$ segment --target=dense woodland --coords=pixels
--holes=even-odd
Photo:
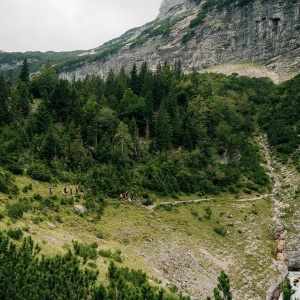
[[[300,75],[280,85],[275,85],[269,79],[240,77],[236,73],[229,76],[213,74],[183,74],[179,61],[173,66],[166,63],[151,71],[146,63],[138,70],[134,64],[129,75],[123,69],[116,75],[112,70],[106,79],[96,76],[88,76],[84,79],[68,81],[59,78],[55,68],[48,62],[41,71],[30,77],[30,66],[25,59],[17,81],[13,81],[13,77],[0,75],[0,144],[0,192],[16,197],[20,190],[14,183],[14,174],[25,174],[37,180],[55,183],[63,182],[76,183],[85,188],[86,205],[100,213],[103,208],[98,205],[106,192],[111,197],[117,197],[120,191],[129,190],[141,198],[170,195],[174,197],[181,194],[204,194],[265,192],[269,187],[269,180],[261,163],[262,159],[257,142],[257,136],[266,133],[270,144],[277,153],[286,159],[290,157],[299,170],[300,96]],[[40,254],[40,249],[29,236],[17,244],[9,238],[21,239],[22,230],[9,230],[5,233],[0,233],[0,299],[97,299],[107,300],[116,299],[183,300],[187,298],[150,285],[146,274],[139,270],[133,270],[110,263],[105,284],[97,283],[98,271],[86,266],[87,261],[97,255],[97,245],[81,245],[76,242],[66,254],[49,258]],[[221,272],[218,285],[213,291],[215,299],[231,298],[229,279],[226,274]],[[25,198],[15,204],[7,205],[7,214],[10,218],[20,219],[29,200]],[[35,194],[32,201],[38,201],[44,206],[54,205],[52,200]],[[97,199],[97,206],[91,199]]]
[[[217,194],[223,191],[238,192],[264,191],[268,185],[269,180],[261,164],[261,157],[254,139],[258,134],[267,132],[270,144],[279,152],[292,155],[297,165],[299,158],[298,154],[300,125],[300,75],[280,85],[275,85],[269,79],[240,77],[235,74],[229,76],[213,74],[183,74],[179,61],[173,67],[167,63],[158,66],[152,72],[144,62],[138,71],[135,64],[129,75],[123,69],[116,75],[112,70],[106,79],[96,76],[88,76],[84,79],[68,81],[60,79],[54,67],[48,62],[41,71],[30,77],[30,66],[25,59],[17,83],[0,75],[0,144],[0,163],[3,168],[15,174],[26,174],[37,180],[53,182],[63,181],[83,185],[92,196],[100,196],[105,193],[116,198],[120,191],[128,190],[141,197],[149,193],[160,195],[193,194]]]

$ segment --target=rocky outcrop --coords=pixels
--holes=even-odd
[[[219,10],[215,8],[207,13],[204,22],[193,29],[189,28],[190,21],[194,19],[201,8],[201,5],[196,5],[190,1],[163,0],[161,12],[155,21],[135,30],[119,43],[112,43],[111,47],[119,49],[115,52],[104,56],[90,63],[85,63],[77,66],[71,70],[67,67],[62,70],[63,77],[70,78],[74,75],[79,78],[87,74],[98,74],[105,77],[111,69],[118,72],[123,65],[128,72],[135,62],[138,66],[146,60],[151,68],[167,60],[171,64],[180,59],[184,71],[201,70],[217,65],[230,62],[247,62],[258,63],[267,67],[270,71],[280,74],[287,74],[291,76],[300,72],[300,0],[292,3],[288,1],[280,0],[255,1],[242,7],[233,3]],[[161,35],[157,29],[155,34],[150,34],[155,29],[164,27],[167,21],[170,29],[167,33],[162,30]],[[183,37],[189,34],[189,38],[183,44]],[[101,53],[102,47],[96,49]]]
[[[82,214],[83,214],[87,212],[86,206],[85,208],[83,205],[74,205],[74,210]]]
[[[161,15],[169,11],[170,9],[179,4],[186,2],[186,0],[163,0],[162,4],[161,5],[159,10],[159,14]]]

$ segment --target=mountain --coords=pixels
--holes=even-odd
[[[229,1],[223,6],[217,6],[218,1],[203,1],[197,5],[198,1],[183,0],[171,1],[167,0],[162,2],[159,16],[154,21],[139,28],[132,29],[117,39],[111,41],[94,50],[98,52],[94,57],[86,57],[86,60],[69,63],[61,67],[62,76],[69,78],[73,76],[80,78],[86,74],[96,73],[106,76],[111,68],[117,72],[123,65],[128,72],[134,63],[139,67],[143,61],[147,61],[152,68],[166,60],[171,63],[180,60],[184,71],[202,70],[225,63],[249,62],[257,63],[266,67],[268,71],[275,73],[279,77],[278,81],[291,77],[300,71],[300,37],[299,8],[300,1],[249,1],[244,5],[238,1]]]
[[[32,72],[37,71],[48,58],[58,69],[63,78],[81,78],[88,74],[98,74],[105,77],[112,68],[116,73],[123,67],[129,72],[135,62],[138,68],[145,60],[153,70],[158,63],[181,61],[182,68],[187,72],[194,70],[201,71],[209,71],[212,66],[216,72],[230,72],[232,68],[223,67],[233,64],[242,63],[234,72],[240,73],[252,76],[270,76],[276,83],[292,77],[300,72],[300,27],[299,14],[300,0],[228,0],[224,1],[216,0],[163,0],[158,17],[153,21],[140,27],[131,29],[119,37],[88,51],[61,52],[57,53],[53,52],[0,53],[0,69],[5,70],[19,68],[24,57],[33,63],[31,67]],[[254,70],[248,72],[250,67]]]

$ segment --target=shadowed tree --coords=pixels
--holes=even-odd
[[[123,164],[124,165],[128,164],[131,160],[131,157],[133,153],[134,147],[132,140],[132,138],[129,132],[128,126],[124,123],[120,121],[119,127],[118,125],[117,131],[114,137],[114,152],[116,160]]]
[[[29,82],[30,76],[29,68],[27,59],[25,58],[22,65],[21,72],[20,71],[19,79],[24,82],[27,83]]]

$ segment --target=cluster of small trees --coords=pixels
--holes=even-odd
[[[140,270],[131,270],[127,268],[116,266],[114,262],[111,262],[108,269],[108,285],[96,284],[98,272],[83,266],[82,260],[70,250],[66,254],[49,257],[40,254],[41,249],[38,245],[34,243],[30,236],[23,239],[19,247],[13,242],[2,232],[0,232],[0,299],[7,299],[79,299],[110,300],[116,299],[129,300],[189,300],[189,297],[174,294],[161,289],[156,288],[150,285],[146,274]]]

